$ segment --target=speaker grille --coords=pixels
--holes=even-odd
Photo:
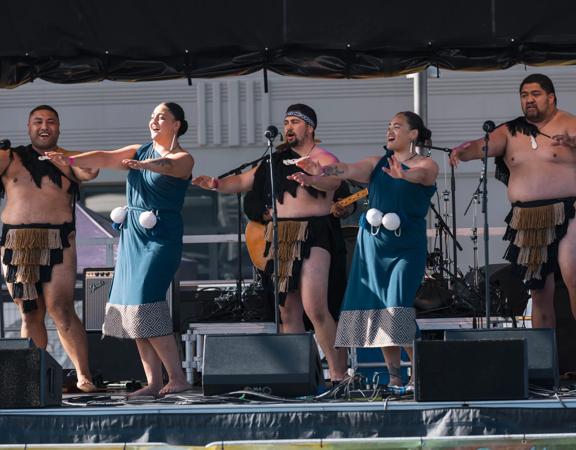
[[[0,408],[26,408],[52,406],[60,406],[62,397],[62,368],[45,350],[33,348],[24,350],[0,350]]]
[[[207,335],[204,344],[203,389],[205,395],[222,394],[239,390],[252,390],[274,395],[289,396],[316,395],[319,386],[323,383],[320,361],[316,344],[311,334],[300,334],[268,335],[264,334],[240,335]]]
[[[414,355],[415,401],[454,401],[503,400],[524,399],[528,398],[528,376],[526,360],[526,341],[522,339],[491,340],[415,341]]]
[[[84,269],[84,299],[83,316],[85,329],[88,331],[101,331],[104,320],[106,304],[108,300],[113,278],[114,272],[113,268],[99,268],[95,269]]]
[[[528,375],[530,382],[536,385],[546,387],[553,387],[559,385],[557,350],[554,330],[545,328],[536,329],[516,328],[502,328],[498,329],[471,329],[445,330],[445,340],[480,340],[515,339],[526,339]]]

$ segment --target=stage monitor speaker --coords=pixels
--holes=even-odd
[[[89,365],[94,377],[108,382],[135,381],[146,381],[144,372],[135,341],[132,339],[119,339],[107,336],[102,337],[101,332],[87,332]]]
[[[445,340],[476,340],[521,339],[525,339],[527,346],[527,356],[528,378],[530,383],[538,386],[551,388],[557,386],[559,382],[557,348],[556,344],[555,333],[553,329],[513,328],[499,328],[495,329],[469,329],[445,330]],[[505,372],[501,375],[506,376]]]
[[[304,334],[276,334],[272,335],[260,334],[242,335],[238,334],[218,335],[205,335],[204,356],[202,379],[204,395],[224,394],[233,391],[246,390],[280,396],[297,396],[314,395],[318,393],[318,388],[323,385],[323,375],[316,343],[311,333]]]
[[[63,369],[45,350],[36,348],[29,339],[1,339],[0,344],[0,408],[32,408],[52,406],[60,406],[62,401]]]
[[[502,340],[480,340],[474,341],[466,340],[442,341],[436,340],[428,341],[416,340],[414,348],[415,399],[420,402],[433,401],[470,401],[526,399],[528,395],[528,376],[526,360],[526,341],[522,339],[504,339]]]
[[[101,331],[104,320],[106,305],[108,300],[114,274],[113,268],[86,268],[83,273],[84,277],[84,293],[83,316],[84,326],[87,331]]]

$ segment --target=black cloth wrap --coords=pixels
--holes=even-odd
[[[302,157],[291,148],[288,148],[281,152],[277,152],[273,154],[273,164],[275,188],[277,201],[281,204],[283,204],[284,194],[288,193],[295,198],[297,194],[297,189],[301,186],[294,181],[287,179],[287,177],[294,174],[303,171],[294,164],[290,165],[283,164],[283,161],[289,159],[297,159]],[[313,198],[326,197],[326,192],[318,190],[310,186],[303,187]],[[265,181],[264,192],[271,192],[269,176],[266,176],[263,181]],[[270,172],[267,162],[260,165],[265,166],[266,172]]]
[[[75,231],[75,222],[67,222],[59,225],[40,223],[42,224],[21,224],[17,225],[3,224],[0,240],[0,247],[4,247],[7,233],[11,229],[26,229],[35,228],[58,229],[60,232],[60,237],[63,248],[70,248],[70,243],[68,237],[71,232]],[[21,298],[23,295],[23,288],[22,283],[16,283],[17,266],[11,264],[13,252],[12,249],[4,249],[4,253],[1,262],[7,266],[7,271],[5,281],[13,284],[13,298]],[[52,266],[63,263],[63,249],[52,249],[50,252],[50,260],[51,264],[48,266],[40,266],[40,278],[36,285],[36,290],[40,296],[42,293],[42,283],[51,282]],[[24,314],[25,313],[38,309],[36,299],[24,300],[22,306]]]
[[[512,136],[514,137],[519,133],[529,136],[535,137],[542,133],[540,131],[535,125],[528,122],[524,116],[520,116],[499,126],[505,125]],[[508,185],[510,174],[509,169],[505,163],[503,155],[495,158],[496,171],[495,169],[495,178],[507,185]]]
[[[548,205],[561,202],[564,204],[565,215],[565,219],[564,223],[556,226],[555,231],[556,238],[552,243],[548,245],[547,254],[547,262],[542,265],[541,274],[541,279],[533,279],[523,282],[527,288],[536,290],[544,288],[545,282],[548,274],[555,273],[559,270],[558,259],[558,248],[560,242],[567,232],[569,221],[575,217],[576,211],[574,205],[576,197],[567,198],[540,200],[524,202],[514,202],[510,211],[505,220],[508,225],[505,233],[502,239],[510,242],[503,258],[512,263],[514,271],[523,281],[528,268],[517,263],[520,248],[513,244],[518,231],[510,227],[514,207],[528,208]]]
[[[244,212],[249,219],[260,223],[264,223],[263,218],[264,213],[272,206],[270,189],[269,170],[267,159],[265,164],[260,164],[255,172],[252,190],[246,193],[244,197],[243,204]],[[334,194],[334,199],[338,200],[351,195],[350,187],[346,182],[342,182]],[[294,187],[294,193],[298,186],[296,182],[289,180],[284,177],[287,186],[291,184],[290,188]],[[295,166],[285,166],[282,162],[282,166],[292,168],[292,173],[302,171]],[[316,197],[312,192],[323,194],[325,193],[312,188],[306,190]],[[278,178],[275,178],[276,188],[279,189]],[[356,211],[356,202],[353,206],[353,211]],[[291,151],[289,152],[295,154],[295,152]]]
[[[62,185],[62,177],[65,176],[53,163],[48,160],[39,160],[40,154],[33,149],[31,144],[27,146],[21,146],[11,149],[10,154],[10,159],[12,162],[14,153],[18,155],[23,165],[30,174],[34,182],[39,189],[41,188],[42,178],[46,176],[61,189]],[[69,179],[71,182],[67,193],[71,194],[74,202],[79,198],[79,186],[76,181]],[[0,197],[4,197],[5,193],[5,187],[0,180]]]

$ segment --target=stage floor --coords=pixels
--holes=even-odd
[[[126,402],[123,393],[65,396],[62,407],[30,409],[0,409],[0,444],[141,443],[162,442],[174,445],[204,446],[210,443],[228,441],[329,440],[380,438],[410,438],[429,439],[441,437],[491,436],[566,435],[576,430],[576,393],[568,385],[555,394],[550,391],[543,391],[529,400],[507,401],[435,402],[415,402],[411,396],[369,399],[371,392],[365,391],[366,399],[352,398],[362,396],[362,391],[352,391],[338,398],[292,399],[282,402],[255,396],[250,393],[224,397],[203,397],[201,393],[192,391],[158,400],[136,399]]]

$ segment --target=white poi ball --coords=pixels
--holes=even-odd
[[[376,227],[380,226],[383,216],[382,212],[375,208],[370,208],[366,213],[366,219],[369,224],[375,227]]]
[[[149,229],[154,228],[157,222],[157,218],[153,211],[143,211],[139,216],[139,222],[142,227],[146,229]]]
[[[382,218],[382,224],[387,230],[394,231],[399,228],[401,223],[400,218],[397,213],[386,213]]]
[[[111,211],[110,216],[111,220],[115,223],[119,223],[117,224],[123,223],[126,217],[127,213],[127,208],[125,207],[116,207]]]

